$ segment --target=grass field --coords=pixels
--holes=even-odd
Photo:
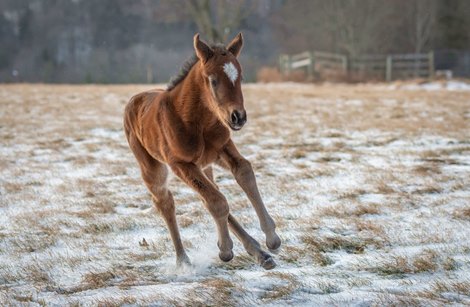
[[[0,85],[0,299],[1,305],[168,305],[341,305],[358,304],[362,306],[470,304],[470,86],[405,84],[379,85],[305,85],[287,84],[244,85],[248,124],[233,136],[241,152],[252,162],[265,203],[276,221],[283,245],[275,260],[279,266],[268,272],[256,265],[234,238],[235,259],[223,264],[217,256],[215,225],[196,195],[175,177],[170,183],[177,205],[177,217],[185,246],[194,265],[191,269],[177,270],[172,243],[163,221],[152,209],[150,197],[141,180],[137,165],[127,145],[121,125],[124,105],[132,95],[150,87],[136,86]],[[254,237],[264,242],[254,211],[231,175],[218,168],[214,172],[220,189],[226,195],[233,213]]]

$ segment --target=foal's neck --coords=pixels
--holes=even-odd
[[[199,63],[196,63],[185,78],[170,93],[170,98],[175,108],[177,115],[182,119],[184,123],[193,128],[204,127],[217,121],[216,115],[209,109],[207,105],[209,97],[207,97],[208,94],[203,86],[204,78],[200,70]]]

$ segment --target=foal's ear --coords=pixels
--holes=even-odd
[[[197,33],[194,37],[193,42],[194,40],[194,47],[197,57],[204,63],[205,63],[214,55],[214,51],[203,41],[199,39],[199,33]]]
[[[227,49],[236,57],[238,57],[243,45],[243,38],[242,33],[240,33],[228,44]]]

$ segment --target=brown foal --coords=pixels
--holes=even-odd
[[[195,57],[183,67],[183,73],[172,82],[166,90],[155,90],[143,92],[132,97],[125,109],[124,120],[124,128],[129,145],[139,164],[144,182],[153,196],[155,206],[166,222],[176,251],[178,265],[190,263],[181,241],[176,219],[174,201],[171,193],[167,186],[168,167],[180,178],[201,196],[206,207],[213,217],[217,225],[219,254],[220,260],[229,261],[233,258],[233,243],[229,234],[229,228],[243,244],[247,252],[251,255],[266,269],[271,269],[276,265],[271,256],[260,248],[260,244],[247,233],[230,213],[227,201],[214,182],[211,165],[215,163],[231,171],[237,182],[248,196],[259,218],[261,228],[266,236],[266,245],[273,252],[280,247],[281,241],[275,230],[275,223],[268,213],[259,193],[251,165],[238,151],[231,138],[230,130],[240,130],[246,122],[246,114],[241,87],[241,67],[237,59],[243,44],[241,32],[227,46],[219,45],[209,46],[199,38],[199,33],[194,36]]]

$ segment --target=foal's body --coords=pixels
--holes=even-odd
[[[125,110],[124,127],[129,144],[140,166],[144,182],[152,194],[156,208],[162,215],[169,229],[175,247],[178,264],[190,262],[184,250],[176,221],[173,197],[166,184],[169,166],[172,171],[201,196],[208,210],[214,218],[218,229],[219,256],[224,262],[233,259],[232,248],[233,244],[229,234],[229,228],[241,241],[250,255],[254,256],[261,265],[268,269],[276,266],[270,255],[261,250],[259,243],[246,233],[230,213],[227,201],[214,183],[211,164],[215,163],[231,171],[253,205],[260,220],[261,227],[266,235],[266,244],[272,251],[280,247],[280,240],[275,231],[275,224],[267,212],[261,199],[250,163],[240,155],[231,139],[230,129],[239,130],[246,120],[240,84],[240,67],[236,58],[242,46],[242,35],[237,36],[227,48],[220,47],[208,47],[196,34],[194,41],[195,48],[198,60],[181,80],[169,90],[157,90],[140,93],[131,99]]]

